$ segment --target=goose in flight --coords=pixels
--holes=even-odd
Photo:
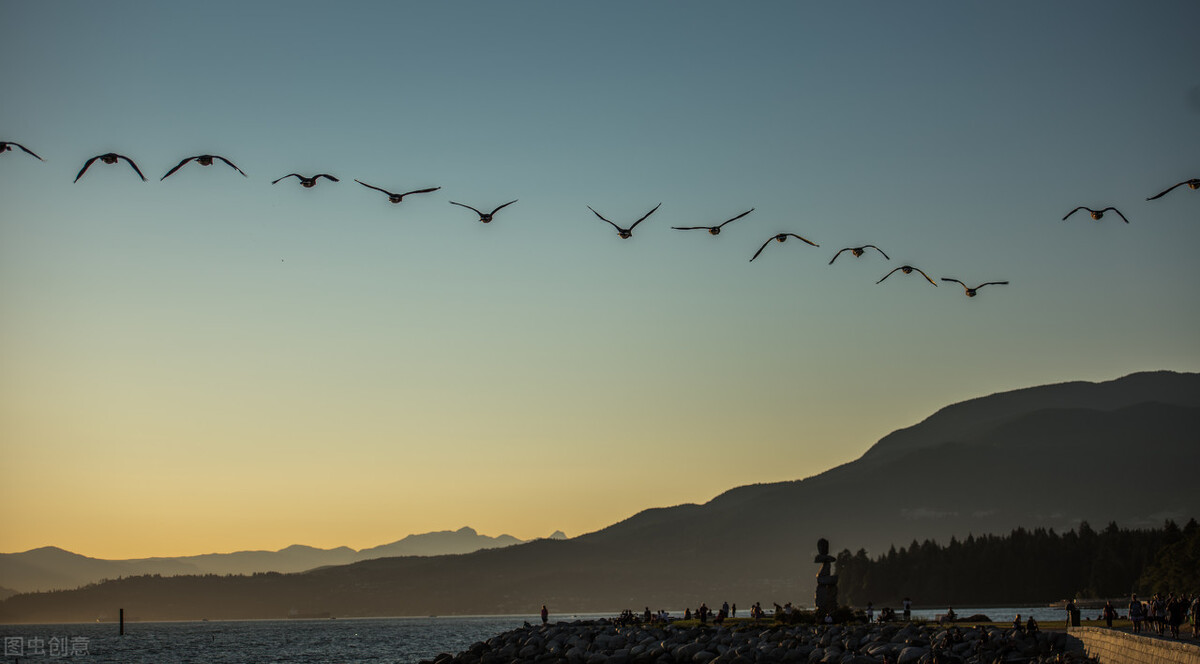
[[[14,145],[28,154],[43,161],[46,161],[38,155],[21,144],[9,141],[0,141],[0,153],[6,152],[11,150]]]
[[[789,236],[794,237],[814,247],[819,247],[819,245],[808,240],[794,233],[780,233],[768,239],[759,249],[750,260],[750,263],[757,258],[769,243],[773,240],[781,243],[786,241]]]
[[[987,282],[973,288],[967,287],[964,283],[959,280],[951,278],[941,278],[944,281],[959,283],[965,290],[966,297],[975,297],[979,289],[988,285],[1006,285],[1010,282],[1005,281]]]
[[[501,209],[516,202],[519,199],[514,199],[514,200],[499,206],[494,209],[489,213],[485,213],[471,206],[451,201],[450,204],[460,206],[471,210],[479,215],[479,221],[483,223],[489,223],[493,220],[493,216]]]
[[[98,159],[107,164],[114,164],[120,159],[124,159],[135,171],[143,181],[147,180],[138,167],[132,160],[125,156],[110,152],[105,154],[95,156],[87,160],[77,175],[73,182],[77,182],[83,174],[87,171],[91,164]]]
[[[1192,179],[1186,180],[1170,187],[1156,195],[1146,199],[1148,201],[1157,199],[1176,188],[1182,185],[1187,185],[1190,189],[1195,190],[1200,189],[1200,179]]]
[[[1079,210],[1087,210],[1090,214],[1093,220],[1099,220],[1103,217],[1104,213],[1110,210],[1120,216],[1125,223],[1129,223],[1128,221],[1120,211],[1115,208],[1110,206],[1100,210],[1094,210],[1085,206],[1078,206],[1061,219],[1065,220]]]
[[[273,185],[288,177],[297,177],[303,187],[308,188],[314,187],[317,183],[318,179],[323,177],[335,182],[339,182],[339,179],[331,175],[322,173],[310,177],[306,177],[296,173],[292,173],[279,178],[272,182]]]
[[[404,197],[411,194],[424,193],[435,191],[441,188],[440,186],[415,190],[400,194],[394,193],[378,187],[370,185],[356,179],[355,181],[364,186],[384,193],[388,196],[389,201],[394,204],[400,203]]]
[[[745,216],[754,211],[754,208],[753,208],[721,223],[715,226],[678,227],[671,227],[672,229],[679,230],[706,230],[712,235],[719,235],[723,226],[729,223]]]
[[[887,254],[874,245],[869,244],[858,247],[850,247],[841,249],[840,251],[836,253],[829,263],[831,265],[843,252],[850,251],[854,257],[858,258],[862,256],[867,248],[872,248],[882,254],[886,259],[890,260]]]
[[[627,239],[631,237],[633,229],[657,210],[661,206],[661,202],[635,222],[628,228],[623,228],[602,216],[596,211],[589,206],[588,207],[595,215],[612,226],[617,229],[619,237],[623,239]]]
[[[173,174],[190,161],[194,161],[203,166],[210,166],[214,163],[214,159],[218,159],[222,161],[245,177],[246,175],[241,169],[224,157],[217,155],[200,155],[191,157],[184,159],[166,173],[160,180],[161,181]]]
[[[918,268],[910,265],[904,265],[894,269],[888,273],[876,283],[878,284],[885,280],[890,276],[897,271],[902,271],[904,275],[910,274],[914,271],[919,273],[930,283],[936,287],[937,285],[928,275]]]

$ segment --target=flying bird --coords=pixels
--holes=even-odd
[[[1085,206],[1078,206],[1061,219],[1065,220],[1079,210],[1088,210],[1093,220],[1099,220],[1103,217],[1104,213],[1110,210],[1120,216],[1125,223],[1129,223],[1128,221],[1120,211],[1113,207],[1109,207],[1099,210],[1094,210]]]
[[[1148,201],[1157,199],[1176,188],[1182,185],[1187,185],[1190,189],[1195,190],[1200,189],[1200,179],[1189,179],[1172,186],[1156,195],[1146,199]]]
[[[959,283],[965,290],[966,297],[975,297],[979,289],[988,285],[1006,285],[1010,282],[1005,281],[987,282],[973,288],[967,287],[964,283],[959,280],[951,278],[941,278],[944,281]]]
[[[412,194],[434,192],[442,187],[436,187],[420,189],[407,192],[400,194],[394,193],[378,187],[370,185],[356,179],[355,181],[364,186],[384,193],[388,196],[389,201],[394,204],[400,203],[404,197]]]
[[[874,245],[869,244],[858,247],[850,247],[839,250],[834,256],[829,263],[831,265],[843,252],[850,251],[854,257],[861,257],[867,248],[872,248],[882,254],[886,259],[890,260],[887,254]]]
[[[12,149],[12,146],[16,146],[28,154],[43,161],[46,161],[38,155],[19,143],[12,142],[0,141],[0,153],[8,151]]]
[[[786,241],[789,236],[794,237],[814,247],[819,247],[819,245],[808,240],[794,233],[781,233],[769,238],[759,249],[750,260],[750,263],[757,258],[769,243],[773,240],[781,243]]]
[[[138,167],[132,160],[125,156],[110,152],[105,154],[95,156],[87,160],[77,175],[73,182],[77,182],[80,177],[86,172],[92,163],[99,159],[104,163],[110,165],[115,163],[120,159],[124,159],[135,171],[143,181],[147,180]]]
[[[885,280],[890,276],[897,271],[902,271],[905,275],[910,274],[914,271],[918,272],[930,283],[936,287],[937,285],[928,275],[918,268],[910,265],[904,265],[894,269],[888,273],[876,283],[878,284]]]
[[[745,216],[755,210],[752,207],[751,209],[721,223],[721,224],[714,226],[678,227],[671,227],[672,229],[679,230],[706,230],[712,235],[719,235],[723,226],[729,223]]]
[[[499,206],[494,209],[489,213],[485,213],[471,206],[456,202],[450,201],[451,204],[467,208],[475,212],[479,215],[479,221],[486,224],[491,222],[494,215],[501,209],[518,201],[515,198],[514,200]]]
[[[611,225],[617,229],[619,237],[623,239],[627,239],[631,237],[633,229],[657,210],[661,206],[661,202],[635,222],[628,228],[623,228],[611,221],[601,215],[589,206],[587,207],[598,217]]]
[[[184,159],[166,173],[160,180],[161,181],[173,174],[190,161],[194,161],[203,166],[210,166],[214,163],[214,159],[218,159],[222,161],[245,177],[246,175],[241,169],[224,157],[217,155],[200,155],[191,157]]]
[[[335,182],[339,182],[339,179],[331,175],[322,173],[310,177],[306,177],[295,173],[291,173],[280,178],[272,182],[273,185],[288,177],[297,177],[303,187],[308,188],[314,187],[317,183],[318,179],[323,177]]]

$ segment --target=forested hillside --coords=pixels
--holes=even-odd
[[[1190,566],[1184,558],[1193,555],[1200,528],[1192,518],[1182,530],[1172,520],[1155,529],[1120,529],[1114,522],[1098,533],[1086,523],[1061,535],[1050,529],[1016,529],[1007,535],[969,536],[961,541],[952,537],[945,546],[927,539],[871,559],[861,548],[856,554],[844,549],[838,556],[839,593],[841,602],[853,605],[898,605],[905,596],[920,604],[977,605],[1023,604],[1069,598],[1117,597],[1140,591],[1193,591],[1178,570],[1195,570],[1195,559]]]

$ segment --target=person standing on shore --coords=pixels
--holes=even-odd
[[[1116,615],[1116,612],[1110,601],[1106,601],[1102,614],[1108,628],[1112,628],[1112,622]]]
[[[1200,594],[1197,594],[1190,607],[1193,638],[1200,638]]]
[[[544,625],[548,623],[548,616],[549,614],[546,605],[543,605],[540,613],[542,624]]]
[[[1137,595],[1133,593],[1128,608],[1128,616],[1132,623],[1132,632],[1138,635],[1141,631],[1141,626],[1143,615],[1142,603],[1137,599]]]
[[[911,613],[912,601],[908,596],[903,599],[903,617],[905,621],[911,621]]]

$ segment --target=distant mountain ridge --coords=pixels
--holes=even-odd
[[[511,546],[525,542],[508,534],[493,537],[480,534],[471,527],[409,535],[395,542],[356,551],[346,546],[324,549],[301,545],[292,545],[277,551],[244,551],[186,556],[117,560],[91,558],[51,546],[43,547],[24,552],[0,554],[0,587],[22,592],[73,588],[105,579],[148,574],[169,576],[193,574],[250,574],[258,572],[292,573],[333,565],[341,565],[381,557],[408,556],[428,556],[471,553],[483,549]],[[565,538],[561,531],[556,531],[550,538]]]
[[[920,423],[887,435],[857,460],[802,480],[735,487],[705,503],[648,509],[598,531],[561,541],[546,540],[452,556],[380,558],[296,574],[220,578],[188,577],[127,579],[75,591],[18,595],[0,602],[0,622],[88,621],[110,615],[115,606],[137,606],[142,619],[269,618],[286,616],[290,610],[346,616],[511,613],[532,613],[545,603],[555,612],[614,611],[632,607],[673,608],[709,603],[796,602],[803,606],[812,602],[816,540],[827,537],[835,551],[865,549],[873,555],[918,540],[1007,533],[1017,527],[1067,530],[1087,519],[1095,528],[1113,521],[1123,527],[1161,526],[1166,518],[1181,523],[1200,514],[1200,487],[1193,470],[1200,466],[1200,373],[1149,372],[1100,383],[1060,383],[982,397],[943,407]],[[1053,601],[1058,597],[1030,597],[1029,601]]]

